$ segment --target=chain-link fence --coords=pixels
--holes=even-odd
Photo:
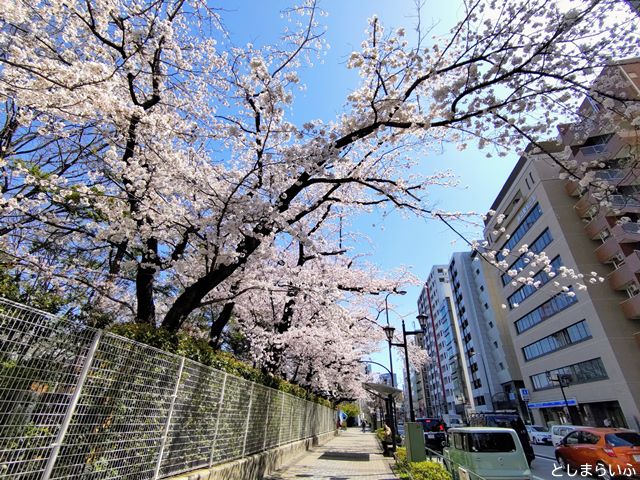
[[[8,301],[0,298],[0,479],[22,480],[81,479],[155,479],[210,466],[330,431],[334,428],[334,412],[330,409],[130,340]]]

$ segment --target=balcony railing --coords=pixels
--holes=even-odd
[[[622,212],[640,211],[640,201],[630,196],[626,195],[612,195],[607,198],[613,208]]]
[[[591,146],[582,147],[578,150],[585,156],[590,155],[595,155],[603,152],[606,151],[607,145],[607,143],[600,143],[602,144],[591,145]]]
[[[616,182],[621,180],[629,173],[624,170],[620,169],[608,169],[606,170],[600,170],[596,172],[594,176],[596,180],[601,180],[611,182]]]

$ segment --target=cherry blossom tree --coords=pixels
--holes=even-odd
[[[63,291],[78,291],[94,306],[118,316],[178,330],[203,306],[218,308],[210,333],[213,343],[233,314],[252,337],[255,358],[293,378],[314,379],[328,389],[327,376],[308,365],[296,370],[296,359],[316,358],[319,351],[337,365],[348,364],[359,349],[345,356],[338,340],[353,323],[354,339],[369,335],[360,306],[364,296],[395,289],[398,283],[373,274],[354,256],[343,227],[352,216],[365,211],[399,209],[420,217],[453,219],[458,215],[432,209],[431,188],[454,182],[446,168],[425,177],[414,172],[414,165],[445,141],[464,148],[473,142],[499,155],[546,134],[586,95],[625,104],[629,100],[591,83],[596,71],[613,60],[637,54],[637,25],[624,4],[613,0],[558,2],[548,0],[468,1],[463,19],[444,38],[431,38],[420,24],[410,41],[404,28],[386,30],[378,18],[372,18],[360,50],[352,52],[347,67],[358,71],[361,81],[345,101],[342,115],[332,121],[292,122],[300,73],[323,47],[321,11],[315,0],[308,0],[283,12],[299,27],[285,32],[279,44],[237,47],[225,32],[222,12],[201,0],[18,0],[5,5],[0,13],[0,95],[4,102],[0,149],[2,176],[2,262],[14,268],[32,272]]]

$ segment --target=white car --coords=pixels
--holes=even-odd
[[[526,427],[530,442],[533,444],[547,444],[551,445],[552,441],[551,437],[551,433],[545,428],[541,426],[537,425],[527,425]]]
[[[560,424],[556,425],[552,425],[550,430],[552,439],[552,443],[554,447],[558,446],[563,438],[569,433],[579,428],[578,426],[566,424]]]

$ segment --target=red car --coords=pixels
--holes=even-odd
[[[617,478],[640,478],[640,434],[630,430],[611,428],[599,428],[582,427],[566,435],[555,450],[555,454],[558,464],[570,472],[576,470],[589,473],[601,479],[606,480]]]

